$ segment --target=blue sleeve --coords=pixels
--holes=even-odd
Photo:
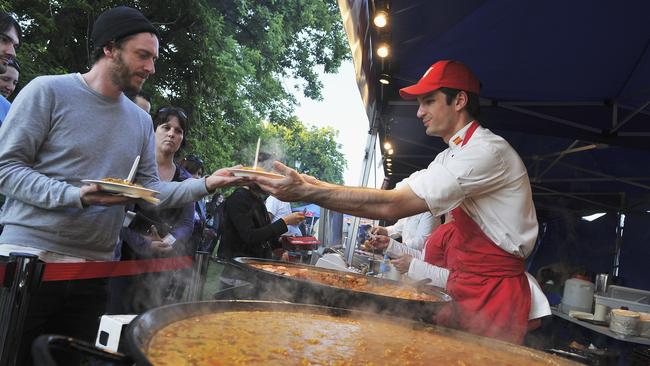
[[[183,205],[182,212],[179,216],[177,221],[172,225],[170,232],[178,241],[187,242],[191,236],[194,228],[194,203]]]
[[[120,236],[123,242],[123,246],[126,243],[133,251],[139,254],[144,255],[150,254],[149,250],[151,245],[151,241],[147,239],[135,230],[128,228],[123,228],[120,232]]]

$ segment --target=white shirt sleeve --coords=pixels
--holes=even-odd
[[[402,240],[408,246],[417,250],[423,250],[426,241],[431,234],[433,229],[440,225],[440,217],[435,217],[429,212],[425,212],[410,218],[418,220],[413,231],[403,235]]]
[[[438,287],[445,288],[449,274],[449,270],[445,268],[439,267],[423,261],[422,259],[413,258],[409,267],[407,274],[410,278],[417,281],[427,278],[431,279],[431,284]]]
[[[387,236],[391,237],[391,238],[395,239],[401,236],[402,236],[403,229],[407,218],[400,218],[394,225],[386,227],[387,232]]]
[[[386,253],[389,257],[394,258],[404,255],[409,255],[414,258],[423,259],[423,251],[414,249],[408,246],[393,239],[390,239],[389,245],[386,250]]]

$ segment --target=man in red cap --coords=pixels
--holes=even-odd
[[[344,187],[321,182],[311,177],[304,176],[276,162],[276,169],[286,175],[284,179],[255,179],[261,187],[278,198],[287,201],[310,201],[333,210],[363,217],[393,220],[427,211],[436,216],[446,215],[446,221],[432,233],[426,245],[425,260],[443,271],[450,270],[446,288],[455,300],[455,305],[440,312],[437,317],[438,323],[485,336],[521,343],[526,332],[531,301],[530,289],[524,271],[524,260],[532,251],[538,230],[531,189],[525,166],[516,152],[504,139],[481,127],[476,119],[479,111],[479,81],[463,63],[455,61],[439,61],[431,66],[416,84],[399,90],[404,99],[417,99],[419,105],[417,116],[423,122],[427,135],[441,137],[450,147],[438,155],[428,168],[412,174],[402,188],[390,190]]]

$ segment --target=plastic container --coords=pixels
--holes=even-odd
[[[647,291],[636,289],[613,285],[610,285],[605,295],[596,295],[594,296],[596,304],[601,304],[613,309],[617,309],[623,307],[625,307],[630,310],[642,312],[650,313],[650,291]]]
[[[590,313],[592,312],[592,308],[594,296],[594,284],[588,281],[576,278],[572,278],[567,280],[566,279],[561,305],[561,311],[567,314],[572,310]]]
[[[639,325],[640,313],[635,311],[626,310],[618,309],[613,309],[610,314],[611,318],[609,328],[612,332],[615,332],[623,335],[634,336],[639,334]]]
[[[639,335],[642,337],[646,337],[650,338],[650,313],[640,312],[639,325]]]

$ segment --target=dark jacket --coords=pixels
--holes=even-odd
[[[273,249],[281,247],[278,241],[279,236],[288,231],[285,222],[281,219],[271,223],[263,200],[247,189],[240,187],[233,192],[226,200],[224,204],[224,216],[221,226],[221,242],[217,253],[220,258],[229,259],[242,256],[262,258],[271,258]]]

